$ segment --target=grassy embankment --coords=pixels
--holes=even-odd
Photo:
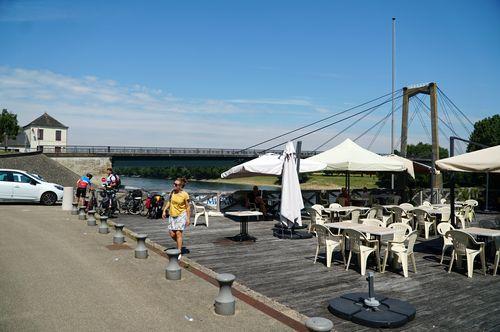
[[[301,184],[301,189],[305,190],[320,189],[336,189],[345,186],[345,175],[324,175],[319,173],[317,174],[314,173],[309,175],[307,182]],[[255,177],[228,179],[221,179],[205,180],[211,182],[225,183],[248,184],[263,186],[278,186],[276,177],[268,176],[255,176]],[[376,183],[378,179],[376,175],[369,176],[371,175],[351,174],[351,188],[362,188],[366,186],[368,188],[375,188],[377,187]]]

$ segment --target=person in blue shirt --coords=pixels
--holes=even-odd
[[[84,204],[84,200],[86,196],[87,192],[87,189],[92,189],[92,185],[91,181],[92,177],[92,174],[88,173],[87,174],[83,176],[78,180],[76,184],[77,186],[76,196],[78,200],[78,205],[83,206]]]

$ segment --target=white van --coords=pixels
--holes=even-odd
[[[56,184],[47,182],[41,177],[35,174],[31,174],[25,171],[8,169],[0,169],[0,201],[7,202],[39,202],[45,205],[52,205],[58,201],[62,200],[63,194],[63,186]]]

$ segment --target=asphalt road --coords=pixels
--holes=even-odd
[[[112,233],[105,235],[97,234],[97,227],[92,227],[61,210],[60,206],[48,207],[33,205],[0,205],[0,331],[108,331],[112,330],[177,331],[284,331],[289,330],[286,326],[244,303],[238,301],[236,315],[227,317],[216,315],[213,311],[213,301],[219,289],[183,269],[183,280],[175,282],[166,280],[164,274],[166,259],[150,251],[150,257],[145,260],[135,259],[133,250],[135,242],[128,240],[129,249],[112,250],[106,247],[112,243]]]

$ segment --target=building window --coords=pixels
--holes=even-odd
[[[43,129],[38,129],[37,132],[37,139],[39,140],[43,140]]]
[[[61,141],[61,130],[56,130],[55,135],[55,140],[57,141]]]

